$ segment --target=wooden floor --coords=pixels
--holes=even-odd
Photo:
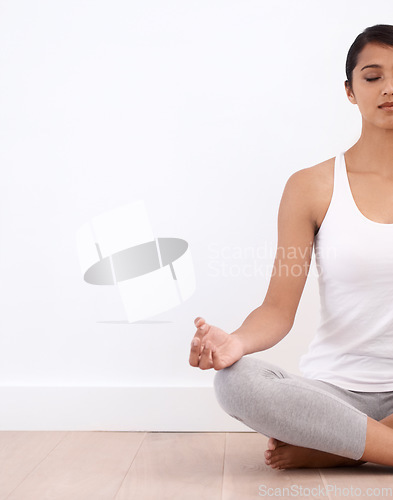
[[[193,500],[244,500],[264,497],[297,498],[324,498],[328,499],[370,497],[393,497],[393,468],[369,463],[359,467],[347,468],[274,470],[264,464],[264,460],[267,438],[257,433],[187,433],[123,432],[53,432],[0,431],[0,500]]]

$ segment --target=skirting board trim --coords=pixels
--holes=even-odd
[[[0,430],[17,431],[49,430],[58,431],[64,430],[115,431],[200,432],[253,432],[250,428],[229,415],[221,408],[216,400],[213,387],[117,387],[15,386],[0,386]]]

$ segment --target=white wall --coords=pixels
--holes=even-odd
[[[18,390],[31,395],[39,388],[43,390],[36,421],[45,421],[46,428],[68,428],[60,411],[53,410],[53,388],[170,388],[204,387],[211,392],[214,371],[197,370],[188,365],[188,354],[196,315],[231,332],[238,328],[248,314],[264,300],[275,251],[278,206],[286,180],[295,171],[318,163],[349,147],[358,139],[361,121],[357,108],[344,95],[345,59],[350,45],[361,30],[376,23],[392,23],[390,0],[317,2],[309,0],[270,2],[259,0],[76,1],[4,0],[0,2],[0,96],[1,102],[0,267],[0,383],[4,408],[0,423],[2,429],[40,427],[30,421],[28,398],[22,398],[25,408],[13,404]],[[142,322],[127,324],[116,287],[86,285],[81,276],[75,242],[76,229],[99,213],[139,199],[144,199],[156,237],[179,237],[188,241],[195,266],[197,285],[195,294],[183,305]],[[278,346],[260,355],[296,373],[299,356],[305,351],[318,322],[319,302],[315,266],[304,291],[294,329]],[[100,424],[75,398],[72,428],[100,428]],[[149,409],[140,404],[129,413],[130,430],[140,430],[139,419]],[[183,428],[177,413],[173,410],[172,428]],[[201,397],[198,403],[209,412],[212,403]],[[223,428],[232,425],[222,411]],[[109,417],[107,426],[117,427]]]

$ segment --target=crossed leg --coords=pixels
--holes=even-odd
[[[306,468],[345,467],[355,467],[371,461],[362,459],[357,460],[314,449],[302,447],[289,444],[274,438],[269,438],[268,443],[268,448],[265,452],[265,463],[275,469]],[[375,426],[374,421],[370,423],[368,416],[367,429],[369,436],[369,443],[367,447],[367,436],[366,439],[366,448],[363,457],[368,456],[370,449],[370,441],[372,444],[374,440]],[[391,414],[378,422],[393,430],[393,414]],[[391,433],[387,432],[388,436]]]
[[[350,466],[360,465],[368,461],[384,465],[393,465],[393,414],[378,422],[338,396],[335,388],[326,390],[320,384],[315,387],[308,382],[260,359],[244,357],[232,366],[217,372],[215,379],[215,388],[217,399],[225,411],[248,426],[267,436],[275,436],[269,439],[265,457],[269,465],[274,468],[323,467]],[[346,394],[347,399],[352,397]]]

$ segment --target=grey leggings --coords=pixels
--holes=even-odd
[[[267,437],[273,437],[290,444],[315,449],[358,460],[364,453],[366,439],[367,415],[378,421],[393,413],[393,391],[385,392],[363,392],[347,390],[327,382],[307,378],[293,374],[259,358],[249,356],[245,356],[231,366],[218,371],[215,375],[214,386],[217,399],[220,405],[228,414]]]

